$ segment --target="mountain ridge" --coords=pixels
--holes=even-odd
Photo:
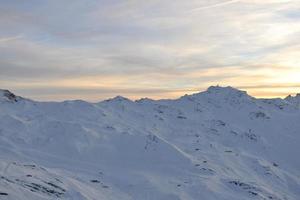
[[[287,97],[283,98],[278,97],[270,98],[257,98],[252,96],[247,93],[247,91],[242,90],[229,86],[221,86],[217,85],[215,86],[209,86],[206,91],[201,91],[191,94],[186,94],[180,97],[172,99],[152,99],[147,97],[143,97],[139,99],[133,100],[130,99],[126,97],[118,95],[114,97],[106,99],[97,102],[93,102],[95,103],[100,103],[104,101],[119,101],[128,100],[134,102],[145,100],[157,101],[164,100],[177,100],[183,97],[188,96],[195,96],[207,93],[210,94],[221,94],[225,95],[225,94],[229,95],[248,96],[252,98],[259,99],[280,99],[284,100],[291,99],[300,99],[300,93],[298,93],[294,95],[288,95]],[[84,101],[90,103],[94,103],[91,102],[79,99],[58,101],[37,101],[33,99],[25,98],[20,96],[16,96],[15,93],[14,93],[7,89],[1,89],[0,87],[0,97],[5,97],[5,94],[8,99],[7,95],[12,95],[10,96],[29,100],[37,102],[56,102],[58,103],[70,101]]]
[[[231,87],[212,86],[205,92],[188,95],[172,100],[155,100],[143,99],[134,101],[118,96],[109,100],[93,103],[79,100],[58,102],[39,102],[17,97],[18,101],[10,100],[11,93],[6,91],[0,97],[0,127],[0,198],[15,200],[22,199],[110,199],[182,200],[211,199],[233,200],[248,199],[259,199],[296,200],[300,193],[300,160],[298,159],[300,138],[299,132],[300,107],[289,99],[256,99],[244,92]]]

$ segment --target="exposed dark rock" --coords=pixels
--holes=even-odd
[[[95,183],[100,183],[100,181],[95,179],[91,180],[90,181],[90,182]]]

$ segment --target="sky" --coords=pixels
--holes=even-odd
[[[149,0],[145,1],[133,0],[0,0],[0,88],[11,90],[17,94],[37,100],[58,101],[69,99],[78,99],[97,101],[120,95],[133,99],[147,97],[155,99],[166,98],[174,98],[204,90],[211,85],[232,86],[247,91],[251,95],[258,97],[282,97],[300,92],[300,0]]]

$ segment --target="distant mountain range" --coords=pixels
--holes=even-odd
[[[251,199],[274,200],[298,200],[300,196],[300,95],[290,96],[284,99],[257,99],[244,92],[231,87],[211,86],[206,91],[172,100],[152,100],[147,98],[133,101],[120,96],[97,103],[91,103],[79,100],[59,102],[39,102],[17,96],[7,90],[0,90],[0,199],[19,200],[63,199],[74,200],[243,200]]]

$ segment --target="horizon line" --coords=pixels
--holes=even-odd
[[[260,92],[256,91],[257,92],[250,92],[246,89],[253,89],[274,88],[300,88],[300,87],[300,85],[291,85],[293,86],[282,85],[266,87],[268,85],[261,85],[257,87],[255,86],[238,86],[236,87],[228,85],[223,85],[217,84],[206,87],[202,87],[198,89],[194,88],[195,89],[185,89],[169,90],[159,89],[158,93],[174,93],[179,95],[173,95],[170,97],[164,97],[154,98],[148,95],[142,96],[140,95],[136,97],[129,97],[132,95],[125,95],[119,94],[108,97],[101,99],[96,99],[92,100],[84,97],[83,93],[82,95],[83,90],[90,91],[88,92],[94,91],[94,95],[101,93],[101,92],[94,88],[86,89],[80,89],[81,93],[80,95],[59,95],[51,94],[53,95],[45,94],[38,95],[41,96],[47,97],[52,96],[63,96],[67,97],[68,96],[72,98],[45,99],[33,98],[37,95],[21,95],[23,94],[17,95],[21,92],[14,92],[19,89],[14,90],[6,89],[0,89],[0,90],[5,91],[5,90],[19,97],[37,102],[55,102],[76,101],[83,101],[91,103],[97,103],[113,99],[117,97],[121,97],[127,99],[131,101],[138,101],[143,99],[147,99],[156,101],[163,100],[175,100],[180,98],[186,95],[192,95],[202,93],[207,91],[211,87],[217,87],[225,89],[226,88],[232,88],[236,90],[246,92],[250,96],[256,99],[284,99],[289,96],[295,96],[300,94],[300,89],[299,92],[281,92],[282,95],[278,95],[280,92],[269,92],[265,90]],[[139,91],[143,91],[144,94],[149,90],[149,94],[155,93],[155,89],[147,89],[143,90],[139,89]],[[59,92],[61,88],[57,88]],[[70,96],[78,96],[74,98]]]

